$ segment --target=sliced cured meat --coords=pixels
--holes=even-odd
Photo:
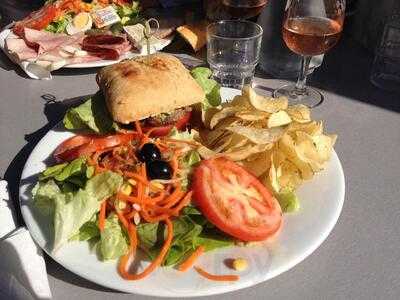
[[[52,50],[62,45],[74,43],[80,43],[84,37],[84,33],[78,33],[74,35],[57,34],[43,31],[36,30],[28,28],[24,28],[24,39],[28,46],[36,48],[39,54]]]
[[[119,59],[120,56],[130,50],[131,47],[125,36],[119,36],[100,34],[102,35],[94,35],[85,37],[82,43],[82,49],[89,52],[92,55],[98,56],[104,59],[115,60]]]
[[[5,48],[12,54],[16,56],[18,60],[25,60],[35,58],[37,57],[37,51],[34,49],[28,46],[23,39],[15,38],[7,38],[5,41]]]
[[[126,41],[125,37],[121,36],[117,36],[104,34],[100,34],[96,35],[86,36],[83,42],[85,44],[108,45],[116,45],[124,43]]]

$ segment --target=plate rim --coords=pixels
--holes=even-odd
[[[61,261],[59,257],[50,253],[36,242],[36,235],[31,233],[32,230],[30,222],[27,222],[27,210],[31,209],[24,207],[21,195],[21,190],[23,186],[22,181],[26,176],[28,165],[27,164],[35,150],[40,144],[46,142],[46,136],[56,128],[62,126],[60,121],[46,133],[36,145],[29,155],[24,165],[19,183],[19,206],[25,223],[33,239],[43,251],[47,253],[50,258],[62,266],[70,272],[100,286],[106,287],[115,291],[121,291],[127,293],[148,296],[153,296],[169,298],[176,297],[199,297],[223,294],[244,289],[267,281],[291,269],[300,263],[319,248],[333,230],[339,219],[344,205],[346,185],[343,167],[335,149],[332,153],[331,160],[336,160],[337,170],[339,174],[339,181],[341,188],[338,192],[336,209],[332,214],[328,224],[323,231],[320,232],[317,239],[307,249],[277,268],[273,272],[269,271],[265,274],[268,276],[260,276],[251,281],[248,281],[239,286],[235,285],[225,285],[224,291],[213,291],[207,292],[207,290],[196,291],[191,294],[186,291],[177,295],[170,294],[160,295],[156,290],[153,294],[151,291],[141,292],[140,288],[134,292],[123,288],[116,288],[112,283],[108,284],[107,280],[99,281],[94,281],[88,273],[82,273],[67,263]],[[74,135],[77,133],[65,131]]]

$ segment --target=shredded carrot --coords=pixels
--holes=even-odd
[[[149,185],[149,183],[147,179],[148,178],[146,178],[141,175],[140,174],[127,171],[123,174],[127,177],[132,178],[146,185]]]
[[[172,178],[176,178],[176,176],[178,169],[179,165],[176,153],[175,152],[171,160],[171,166],[173,171]]]
[[[188,192],[181,202],[173,209],[172,215],[177,216],[179,215],[180,210],[184,207],[190,202],[192,195],[193,192],[191,191],[189,192]]]
[[[175,189],[172,194],[165,198],[164,200],[159,202],[159,205],[161,205],[169,208],[170,207],[175,203],[181,199],[184,193],[182,191],[180,187],[180,185],[178,185]],[[173,204],[170,206],[165,206],[172,202]]]
[[[87,163],[91,166],[95,166],[96,164],[92,157],[88,156],[90,157],[87,157]]]
[[[149,214],[150,210],[149,211],[147,205],[143,205],[141,211],[140,210],[141,215],[145,221],[151,223],[155,223],[169,218],[171,216],[168,214],[161,214],[154,216],[153,216]]]
[[[141,149],[144,145],[145,144],[149,141],[149,138],[146,136],[144,136],[140,143],[138,148]]]
[[[106,214],[106,210],[107,200],[104,200],[101,204],[99,215],[99,218],[98,227],[100,231],[100,232],[104,230],[105,224]]]
[[[125,218],[121,212],[122,211],[120,211],[117,209],[115,209],[115,210],[120,221],[125,228],[128,229],[129,225],[128,221]]]
[[[169,146],[164,143],[160,142],[162,141],[157,140],[156,139],[155,144],[159,149],[164,151],[170,148],[169,147]]]
[[[135,121],[135,128],[138,134],[141,136],[143,135],[143,132],[139,121]]]
[[[163,191],[161,191],[159,195],[155,197],[151,198],[150,197],[150,202],[155,203],[157,203],[161,201],[165,198],[165,192]]]
[[[144,200],[140,201],[138,197],[130,196],[127,195],[122,193],[123,192],[117,192],[116,197],[119,200],[121,200],[125,202],[136,203],[140,204],[145,202],[142,201]]]
[[[125,219],[129,220],[134,217],[135,214],[138,213],[137,211],[133,209],[133,210],[129,212],[129,213],[125,215]]]
[[[137,198],[139,203],[143,203],[144,195],[144,187],[142,183],[140,182],[138,182],[137,185]]]
[[[137,238],[136,227],[134,224],[130,223],[129,222],[128,229],[128,233],[130,244],[130,251],[131,255],[132,253],[133,255],[136,250],[137,246]]]
[[[153,132],[154,131],[158,129],[157,127],[154,127],[152,128],[146,132],[146,136],[150,137]]]
[[[155,270],[159,266],[160,266],[164,259],[171,245],[173,237],[173,226],[172,222],[168,219],[165,220],[167,227],[168,232],[167,237],[158,256],[148,265],[142,273],[136,274],[132,274],[127,271],[127,266],[129,259],[132,255],[132,251],[129,253],[121,257],[118,268],[119,273],[124,279],[129,280],[137,280],[141,279],[145,277]]]
[[[192,267],[196,260],[204,253],[205,249],[205,247],[201,245],[202,246],[197,247],[195,251],[182,263],[179,265],[178,270],[182,272],[188,271],[187,270],[191,267]]]
[[[217,275],[211,274],[207,272],[201,268],[197,266],[194,266],[194,269],[202,276],[210,280],[217,281],[235,281],[239,280],[239,276],[237,275]]]
[[[95,165],[95,173],[96,175],[104,172],[108,170],[105,168],[103,168],[97,165]]]

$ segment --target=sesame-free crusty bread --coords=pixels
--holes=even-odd
[[[121,62],[117,64],[103,68],[97,73],[97,82],[104,95],[108,109],[113,119],[118,122],[125,124],[162,113],[170,112],[176,109],[204,101],[205,95],[202,89],[192,77],[189,72],[177,58],[171,55],[158,53]]]

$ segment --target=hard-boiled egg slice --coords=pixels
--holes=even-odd
[[[67,25],[66,30],[68,34],[72,35],[79,32],[83,32],[92,28],[92,18],[89,13],[83,12],[78,14],[73,18],[72,22]]]

